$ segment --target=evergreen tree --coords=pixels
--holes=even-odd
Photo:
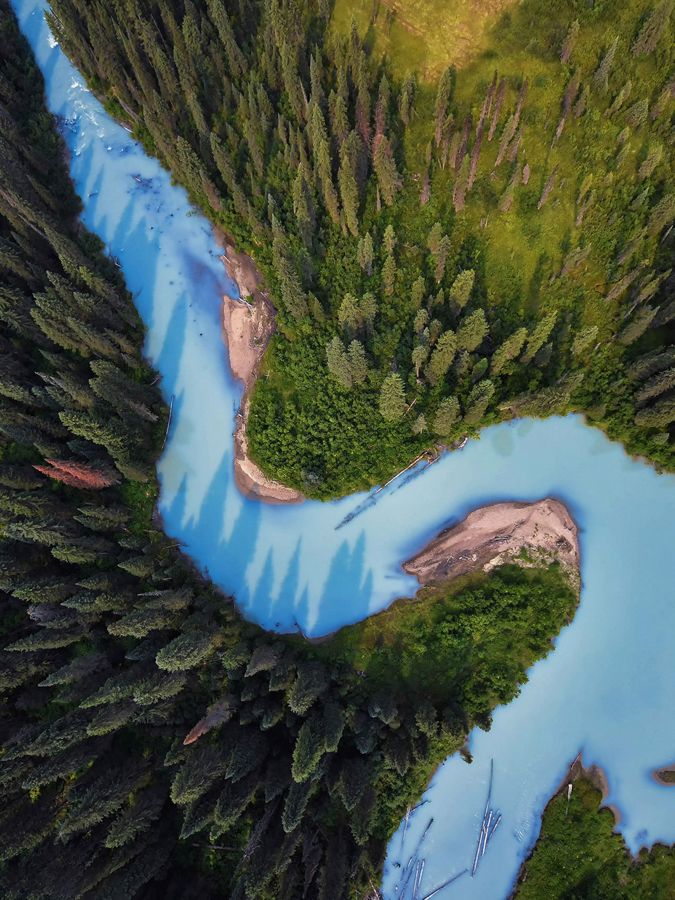
[[[368,366],[363,346],[358,340],[354,340],[349,344],[348,355],[352,384],[357,385],[361,384],[366,380],[368,373]]]
[[[631,51],[634,56],[640,56],[652,53],[656,48],[668,24],[673,8],[673,0],[660,0],[645,20],[631,47]]]
[[[353,384],[352,367],[343,343],[339,337],[335,336],[326,346],[326,354],[328,370],[333,377],[345,388],[351,388]]]
[[[460,413],[459,401],[454,397],[450,397],[442,400],[438,407],[434,418],[433,427],[436,434],[443,436],[448,436],[451,432],[453,427],[458,420]]]
[[[490,367],[491,374],[501,374],[507,365],[519,355],[528,337],[528,333],[527,329],[523,327],[514,332],[500,344],[493,354]]]
[[[284,307],[293,318],[298,319],[306,317],[309,313],[307,298],[302,286],[301,280],[292,258],[289,246],[280,226],[276,223],[273,228],[274,235],[272,249],[275,273],[279,283],[282,302]]]
[[[593,76],[593,87],[602,91],[606,91],[608,87],[608,81],[610,72],[612,68],[618,44],[618,37],[615,37],[612,43],[604,54],[600,63]]]
[[[388,255],[385,259],[382,269],[381,278],[382,276],[382,287],[384,295],[390,298],[394,293],[397,270],[396,264],[393,255]]]
[[[483,309],[478,309],[467,317],[463,318],[457,331],[457,348],[471,352],[476,351],[487,335],[489,330]]]
[[[391,373],[384,380],[380,391],[379,404],[380,413],[385,420],[389,422],[395,422],[401,419],[405,411],[406,406],[406,402],[402,379],[397,373]]]
[[[526,365],[531,362],[550,336],[555,326],[558,315],[557,311],[553,310],[543,318],[529,335],[525,349],[522,356],[522,362]]]
[[[426,371],[427,378],[433,385],[443,379],[451,365],[455,356],[457,348],[457,341],[455,333],[450,329],[441,335],[431,355]]]
[[[449,296],[452,303],[460,310],[464,308],[468,302],[472,291],[475,279],[475,271],[470,269],[461,271],[455,279],[450,289]]]
[[[358,238],[359,230],[359,192],[356,177],[356,162],[358,151],[354,146],[354,142],[360,140],[354,131],[343,144],[340,157],[340,165],[338,173],[338,182],[346,224],[351,234]]]
[[[466,424],[474,426],[479,424],[483,418],[495,391],[494,383],[487,378],[477,383],[470,393],[465,404],[465,411],[463,420]]]
[[[435,133],[435,140],[436,146],[440,146],[443,131],[443,127],[448,113],[448,106],[452,93],[454,82],[454,69],[450,67],[443,72],[438,84],[434,111]]]
[[[378,135],[374,141],[373,160],[373,166],[384,203],[390,207],[395,201],[396,194],[401,185],[399,176],[391,146],[385,135]]]
[[[562,47],[560,58],[563,63],[568,63],[573,49],[576,43],[580,27],[580,24],[578,20],[574,20],[571,24],[569,28]]]

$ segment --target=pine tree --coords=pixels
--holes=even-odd
[[[292,775],[294,782],[305,782],[314,774],[325,751],[325,743],[320,721],[317,717],[311,717],[303,722],[298,733],[293,754]]]
[[[651,210],[647,226],[649,231],[653,234],[659,232],[666,226],[670,224],[675,216],[675,193],[669,193],[664,195],[658,203]]]
[[[608,82],[609,76],[614,60],[618,44],[618,37],[615,37],[612,43],[607,50],[604,55],[594,74],[592,79],[593,87],[604,92],[608,87]]]
[[[357,331],[361,326],[363,322],[363,317],[359,301],[353,294],[347,293],[343,297],[338,310],[338,320],[342,328],[352,332]]]
[[[470,315],[462,319],[457,332],[457,348],[471,352],[477,350],[486,336],[489,330],[483,309],[479,309]]]
[[[635,424],[641,427],[652,428],[665,428],[671,425],[675,420],[675,399],[670,398],[661,400],[652,406],[641,409],[637,411],[634,418]]]
[[[399,113],[401,120],[405,126],[409,126],[414,109],[415,82],[413,76],[408,76],[402,85],[399,97]]]
[[[649,110],[648,100],[644,98],[637,101],[626,111],[625,120],[628,126],[633,129],[638,129],[647,121]]]
[[[374,321],[377,315],[378,307],[375,296],[370,292],[365,292],[361,299],[360,306],[361,314],[368,333],[372,333],[374,325]]]
[[[416,311],[413,328],[415,333],[418,335],[422,334],[422,333],[428,324],[429,320],[429,313],[427,309],[421,308]]]
[[[441,282],[444,276],[447,259],[451,248],[451,243],[449,238],[446,234],[441,239],[435,261],[436,263],[434,275],[437,283]]]
[[[354,157],[358,151],[353,149],[352,136],[355,140],[359,140],[355,132],[352,132],[348,140],[343,143],[340,155],[340,165],[338,173],[338,183],[347,227],[353,236],[358,237],[359,231],[359,192],[355,174],[356,170],[356,161]]]
[[[393,255],[388,255],[385,259],[382,269],[381,278],[382,276],[382,287],[384,295],[390,298],[394,293],[397,270],[396,264]]]
[[[293,208],[298,228],[304,244],[309,250],[313,247],[316,222],[316,216],[311,191],[302,167],[300,167],[293,182]]]
[[[328,753],[336,752],[345,729],[346,722],[344,712],[341,705],[337,702],[329,702],[323,704],[323,728],[324,748]]]
[[[373,155],[373,166],[385,205],[391,206],[394,202],[396,194],[400,187],[400,180],[390,143],[384,134],[375,137]]]
[[[279,282],[281,297],[284,307],[292,317],[298,320],[306,317],[309,313],[307,297],[303,289],[301,281],[293,260],[287,240],[276,220],[273,224],[273,231],[274,235],[272,245],[273,258],[275,274]]]
[[[358,258],[359,264],[364,272],[369,276],[372,274],[372,269],[374,257],[374,249],[372,239],[370,234],[368,231],[359,243]]]
[[[358,340],[354,340],[349,344],[348,355],[352,384],[357,385],[361,384],[366,380],[368,373],[368,366],[363,346]]]
[[[475,272],[471,269],[460,271],[455,279],[450,289],[449,296],[450,301],[460,310],[464,308],[468,302],[472,291],[475,279]]]
[[[429,363],[426,370],[427,377],[432,384],[436,384],[443,379],[454,359],[457,348],[457,342],[455,332],[449,329],[441,335],[431,355]]]
[[[70,461],[50,459],[45,459],[46,465],[34,465],[33,468],[55,480],[74,487],[89,490],[100,490],[119,482],[119,478],[107,470],[77,461]]]
[[[411,356],[412,362],[415,369],[415,376],[419,379],[421,369],[425,364],[429,356],[429,347],[425,344],[418,344],[413,348]]]
[[[562,63],[568,63],[579,33],[580,25],[578,20],[574,20],[571,24],[569,28],[562,47],[560,58]]]
[[[416,435],[422,434],[424,432],[428,429],[427,421],[424,414],[420,414],[413,423],[412,428],[413,433]]]
[[[294,831],[299,825],[304,815],[311,796],[315,789],[315,785],[310,779],[301,783],[293,782],[286,795],[282,815],[282,825],[284,832],[288,834]]]
[[[442,400],[437,409],[434,419],[433,425],[435,433],[441,436],[448,436],[451,432],[460,415],[460,409],[458,400],[454,397],[450,397]]]
[[[421,305],[426,289],[425,282],[423,276],[419,276],[412,285],[411,298],[414,309],[418,309]]]
[[[619,342],[626,346],[630,345],[640,338],[647,330],[656,316],[657,309],[647,306],[642,306],[624,328],[620,332],[618,336]]]
[[[434,261],[435,261],[440,251],[442,239],[443,239],[443,232],[441,223],[438,220],[433,226],[427,238],[427,245]]]
[[[521,360],[524,365],[528,365],[534,358],[539,350],[547,341],[555,326],[559,314],[554,310],[549,313],[541,320],[530,334],[528,338],[526,347]]]
[[[379,407],[382,417],[388,422],[395,422],[401,419],[406,409],[406,402],[403,384],[401,377],[396,373],[391,373],[384,380],[381,388],[379,400]]]
[[[641,404],[675,388],[675,366],[664,370],[653,376],[645,382],[643,386],[636,394],[636,401]]]
[[[473,388],[468,397],[465,406],[464,423],[471,425],[478,425],[483,418],[490,402],[495,392],[495,387],[492,381],[488,379],[483,379]]]
[[[310,122],[310,130],[313,155],[317,176],[322,188],[325,205],[332,220],[335,224],[339,224],[339,204],[333,182],[331,153],[326,131],[325,121],[319,105],[315,103],[312,107]]]
[[[673,8],[673,0],[660,0],[645,20],[631,47],[631,51],[634,56],[640,56],[652,53],[656,48],[667,27]]]
[[[350,389],[353,384],[352,367],[344,347],[342,340],[336,335],[326,346],[326,356],[328,369],[331,375],[344,387]]]
[[[440,145],[442,136],[443,128],[448,111],[448,104],[450,100],[453,88],[455,75],[453,67],[449,67],[443,73],[438,84],[434,112],[435,134],[435,142],[437,147]]]
[[[286,700],[291,710],[298,715],[304,715],[327,688],[327,681],[325,668],[319,663],[306,662],[299,665],[297,671],[297,678],[287,693]]]
[[[182,633],[160,650],[156,657],[156,664],[160,669],[171,672],[184,671],[191,669],[201,664],[213,654],[219,645],[221,639],[217,631],[204,627],[189,629]]]
[[[388,224],[385,229],[383,237],[383,245],[386,256],[393,256],[396,245],[396,236],[395,231],[392,225]]]
[[[509,363],[517,357],[521,351],[528,337],[528,332],[526,328],[521,327],[504,340],[500,346],[495,351],[492,357],[490,368],[491,374],[501,374]]]
[[[650,178],[656,168],[660,163],[663,157],[663,148],[661,144],[651,143],[647,155],[641,164],[638,171],[638,180],[643,181]]]
[[[554,168],[545,183],[541,194],[537,204],[537,210],[540,210],[546,203],[555,185],[557,176],[557,167]]]

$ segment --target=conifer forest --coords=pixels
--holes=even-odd
[[[46,16],[54,37],[108,111],[168,170],[210,222],[256,263],[276,311],[276,327],[250,398],[248,450],[265,474],[315,499],[328,500],[383,483],[414,460],[507,419],[577,412],[661,472],[675,472],[675,356],[673,124],[675,93],[673,0],[530,0],[502,4],[476,52],[460,65],[440,51],[425,68],[391,37],[396,3],[320,0],[52,0]],[[43,78],[8,0],[0,0],[0,789],[0,896],[9,900],[192,900],[376,900],[388,841],[448,754],[461,750],[472,727],[489,729],[495,708],[516,698],[531,666],[552,651],[552,640],[574,617],[579,597],[559,565],[508,565],[443,584],[320,641],[267,632],[248,621],[161,529],[156,466],[169,427],[169,411],[143,350],[144,328],[119,267],[80,219],[81,203],[71,182],[60,122],[46,110]],[[637,873],[584,787],[572,812],[578,830],[568,834],[558,797],[546,813],[543,843],[526,863],[532,877],[514,888],[514,897],[666,898],[675,883],[675,854],[664,847]],[[591,876],[562,877],[558,862],[579,835],[582,819]]]

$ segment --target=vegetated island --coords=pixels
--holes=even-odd
[[[601,897],[605,900],[636,900],[640,898],[673,896],[675,892],[675,849],[656,844],[650,851],[643,850],[634,858],[628,851],[621,836],[613,830],[617,810],[601,808],[606,789],[603,772],[595,767],[584,768],[580,755],[572,764],[559,789],[548,803],[544,813],[540,835],[531,853],[522,865],[512,896],[516,900],[534,900],[544,896],[553,900],[571,897]]]
[[[223,262],[228,275],[239,290],[239,298],[233,298],[227,294],[223,296],[222,319],[224,338],[228,351],[230,368],[234,377],[243,382],[244,390],[234,433],[234,473],[237,486],[243,494],[268,503],[299,503],[305,498],[300,492],[268,477],[252,459],[249,452],[246,430],[250,405],[250,394],[257,378],[259,366],[275,327],[275,310],[265,291],[261,287],[261,276],[250,257],[236,250],[229,238],[221,234],[224,245]]]
[[[547,498],[533,503],[501,502],[478,508],[470,513],[460,522],[445,529],[420,552],[403,564],[404,571],[416,576],[422,586],[447,581],[475,571],[487,572],[506,563],[541,567],[557,562],[578,593],[579,587],[579,557],[578,528],[564,504],[559,500]]]

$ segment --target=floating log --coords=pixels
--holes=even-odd
[[[175,395],[172,395],[170,403],[168,420],[165,434],[164,439],[161,450],[163,451],[168,437],[171,423],[175,398]]]
[[[459,879],[460,877],[468,872],[466,868],[460,872],[441,884],[435,888],[429,893],[420,899],[422,900],[430,900],[442,890],[450,885]]]

